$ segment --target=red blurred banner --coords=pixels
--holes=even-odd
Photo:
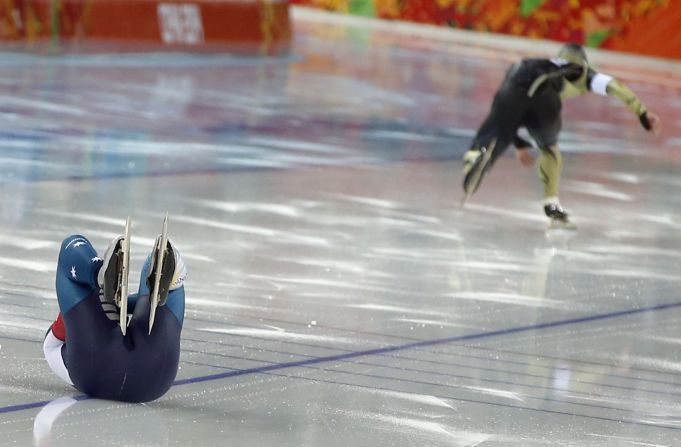
[[[288,0],[102,0],[5,0],[0,3],[0,39],[15,48],[45,51],[61,50],[74,51],[186,51],[201,52],[224,51],[252,54],[278,54],[288,51],[291,37]]]
[[[325,9],[390,19],[404,20],[485,32],[499,33],[569,42],[577,42],[589,46],[670,58],[681,59],[681,1],[660,0],[405,0],[293,0],[293,2]]]

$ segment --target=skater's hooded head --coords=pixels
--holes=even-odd
[[[559,57],[573,63],[584,66],[584,65],[588,65],[588,61],[586,53],[584,49],[581,45],[574,43],[568,43],[561,47],[559,51],[558,56]]]

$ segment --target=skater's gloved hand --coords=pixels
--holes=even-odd
[[[661,122],[659,116],[649,111],[645,111],[639,118],[641,123],[644,128],[649,131],[655,134],[659,133],[661,126]]]
[[[533,167],[535,160],[535,158],[530,149],[531,148],[518,148],[516,151],[516,157],[523,167]]]

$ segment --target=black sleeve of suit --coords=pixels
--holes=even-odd
[[[571,82],[578,80],[582,76],[584,68],[580,64],[569,63],[557,69],[562,72],[562,77]]]

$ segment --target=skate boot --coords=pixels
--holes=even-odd
[[[544,205],[544,211],[546,215],[550,220],[549,224],[549,228],[576,229],[576,225],[570,221],[568,213],[557,203],[548,203]]]
[[[117,236],[112,240],[105,253],[103,259],[103,264],[98,273],[97,281],[100,288],[100,300],[103,309],[108,318],[114,321],[118,321],[123,335],[125,335],[128,322],[127,310],[128,294],[129,259],[130,249],[129,243],[130,239],[130,219],[126,219],[125,234]]]
[[[496,139],[487,147],[482,147],[478,150],[473,149],[466,152],[463,157],[464,166],[463,170],[464,178],[463,184],[464,196],[462,206],[467,200],[478,188],[484,175],[491,167],[490,163],[495,146]]]
[[[112,320],[119,320],[119,309],[121,301],[121,280],[123,273],[123,235],[116,236],[108,247],[103,257],[103,264],[98,273],[98,283],[101,289],[99,298],[105,313]]]
[[[159,236],[156,241],[151,257],[151,264],[149,270],[149,275],[146,280],[150,291],[150,296],[158,295],[158,305],[161,306],[165,304],[169,292],[183,286],[186,276],[186,267],[183,262],[179,252],[170,239],[166,240],[166,248],[160,268],[157,263],[160,248],[161,236]],[[155,290],[156,278],[159,273],[158,287]]]
[[[186,277],[186,268],[182,260],[178,251],[167,237],[167,214],[163,223],[162,233],[158,237],[154,245],[148,270],[148,275],[146,281],[149,291],[150,308],[149,323],[149,333],[151,333],[155,317],[157,307],[165,305],[169,292],[182,286]]]

